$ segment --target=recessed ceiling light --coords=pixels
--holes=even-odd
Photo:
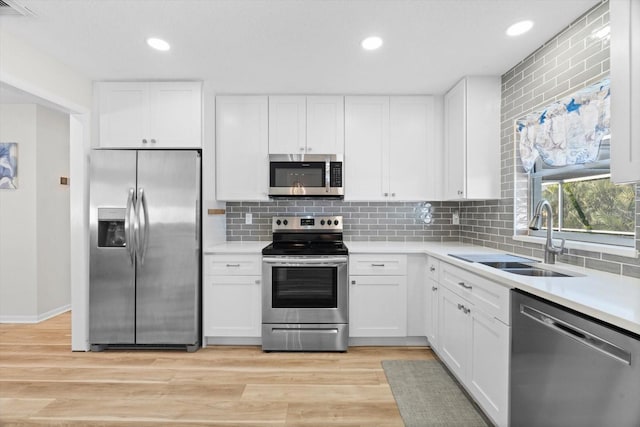
[[[160,51],[167,51],[171,48],[170,47],[169,43],[164,40],[157,38],[149,38],[146,40],[148,45],[153,48]]]
[[[529,31],[534,25],[533,21],[527,20],[521,21],[516,23],[512,25],[505,31],[508,36],[517,36],[525,33]]]
[[[377,49],[381,47],[383,43],[383,40],[379,37],[375,36],[371,36],[364,39],[361,43],[362,48],[366,50],[373,50]]]

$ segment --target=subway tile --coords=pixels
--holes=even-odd
[[[585,261],[585,267],[607,272],[615,274],[621,274],[622,270],[622,265],[618,263],[609,262],[596,259],[586,258]]]

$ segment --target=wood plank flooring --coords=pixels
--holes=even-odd
[[[351,347],[348,353],[263,353],[259,347],[208,347],[193,353],[178,351],[107,351],[99,353],[70,352],[70,312],[35,325],[0,324],[0,426],[8,426],[179,426],[308,427],[313,426],[346,427],[368,426],[402,427],[403,423],[380,362],[384,360],[435,358],[434,354],[426,347]]]

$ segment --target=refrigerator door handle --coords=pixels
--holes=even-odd
[[[146,194],[143,188],[139,188],[138,193],[136,213],[138,226],[138,236],[142,235],[138,240],[138,246],[137,250],[138,260],[140,264],[144,263],[145,256],[147,251],[149,234],[149,225],[148,208],[146,198]],[[144,224],[140,226],[140,214],[143,213]],[[140,232],[142,228],[142,233]]]
[[[126,206],[124,223],[126,244],[127,251],[129,255],[131,265],[133,265],[135,260],[135,224],[135,215],[134,218],[134,223],[132,227],[131,220],[131,215],[134,210],[134,204],[135,190],[131,187],[128,192],[127,202]]]

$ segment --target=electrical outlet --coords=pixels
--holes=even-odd
[[[246,213],[245,218],[245,224],[252,224],[252,214],[250,213]]]
[[[458,211],[454,211],[452,215],[452,225],[458,225],[460,224],[460,220]]]

